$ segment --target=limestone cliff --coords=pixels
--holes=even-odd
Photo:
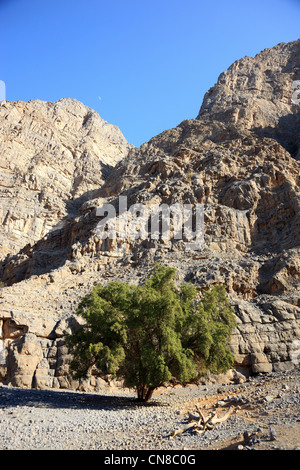
[[[127,155],[130,146],[118,128],[107,123],[94,111],[73,99],[62,99],[54,103],[37,100],[26,102],[2,102],[0,108],[0,219],[1,223],[0,238],[0,258],[4,257],[8,252],[15,253],[29,243],[37,241],[57,225],[62,226],[67,218],[75,214],[78,203],[77,200],[83,201],[91,197],[104,181],[115,164]]]
[[[36,239],[6,258],[2,264],[3,280],[10,286],[1,289],[0,316],[2,320],[2,375],[5,382],[25,386],[74,388],[79,387],[68,375],[69,355],[63,343],[63,329],[72,329],[77,321],[73,315],[80,297],[89,291],[94,284],[116,279],[139,283],[146,275],[155,260],[177,267],[179,281],[192,281],[200,290],[216,283],[226,283],[231,303],[235,308],[238,324],[231,343],[236,360],[235,367],[247,374],[275,370],[285,370],[296,366],[295,356],[300,334],[300,241],[299,106],[292,101],[292,82],[300,79],[299,65],[300,40],[264,51],[253,58],[245,58],[236,62],[220,76],[217,84],[206,94],[198,118],[185,121],[153,138],[138,149],[125,149],[124,156],[98,185],[78,192],[70,195],[76,202],[76,211],[61,219],[63,224]],[[104,203],[113,203],[118,213],[118,199],[120,195],[128,197],[128,204],[141,203],[150,208],[153,204],[204,204],[204,244],[201,250],[187,250],[183,239],[154,240],[149,236],[136,240],[100,240],[96,230],[99,220],[95,210]],[[101,381],[94,375],[80,387],[87,389],[101,389]]]
[[[258,54],[254,58],[246,57],[233,63],[218,79],[217,83],[206,93],[197,119],[204,121],[217,121],[231,123],[240,129],[251,129],[260,135],[275,138],[296,158],[300,159],[300,151],[299,128],[300,123],[299,104],[292,99],[294,91],[293,82],[298,81],[300,76],[300,40],[288,44],[282,43],[271,49],[266,49]]]

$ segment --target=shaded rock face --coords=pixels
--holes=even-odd
[[[105,283],[115,279],[135,283],[142,282],[155,260],[177,268],[179,282],[192,281],[200,290],[216,284],[225,284],[237,317],[237,327],[232,336],[231,346],[236,358],[235,368],[247,374],[290,369],[298,364],[298,348],[300,333],[300,305],[299,286],[300,264],[300,191],[298,150],[299,134],[299,106],[292,102],[292,81],[300,80],[299,67],[300,40],[266,50],[254,57],[235,62],[218,80],[217,84],[206,94],[198,118],[184,121],[176,128],[167,130],[136,149],[124,144],[124,158],[114,160],[109,172],[104,172],[102,159],[97,160],[99,183],[92,179],[93,171],[81,161],[84,177],[70,180],[66,206],[71,205],[68,217],[56,215],[56,228],[34,237],[2,262],[2,280],[9,285],[0,291],[0,316],[2,323],[0,334],[0,369],[3,382],[24,386],[99,389],[105,384],[93,371],[89,380],[80,384],[72,380],[69,374],[70,357],[64,345],[64,331],[72,331],[80,319],[73,317],[80,298],[99,282]],[[153,240],[149,234],[141,239],[101,240],[98,235],[96,209],[106,203],[112,204],[118,213],[119,196],[126,196],[128,207],[140,202],[149,209],[155,204],[202,204],[204,208],[204,244],[200,250],[187,250],[184,241],[173,238]],[[64,171],[62,157],[57,148],[60,171]],[[79,126],[82,130],[90,120],[83,117]],[[95,138],[100,146],[101,140],[98,127]],[[66,135],[72,130],[71,121],[65,129]]]

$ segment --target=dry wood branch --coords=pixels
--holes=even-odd
[[[219,423],[226,421],[234,411],[234,407],[230,407],[228,411],[223,416],[219,418],[216,414],[216,412],[212,412],[208,417],[205,417],[203,413],[196,404],[197,413],[198,411],[199,416],[194,413],[190,412],[188,413],[189,419],[190,424],[180,429],[176,430],[171,434],[170,438],[174,438],[174,437],[183,433],[188,430],[193,429],[198,436],[204,433],[209,430],[211,430]]]
[[[203,413],[197,404],[196,403],[196,408],[203,422],[207,421],[206,420],[206,419],[203,414]]]
[[[203,424],[204,426],[204,428],[211,423],[211,422],[215,416],[216,414],[217,413],[213,412],[211,414]]]
[[[211,420],[212,424],[215,424],[223,422],[227,420],[232,413],[233,413],[234,409],[233,407],[230,407],[223,417],[219,418],[216,416]]]
[[[173,432],[170,437],[170,438],[174,438],[176,435],[180,435],[181,434],[189,429],[190,429],[197,426],[197,423],[192,423],[190,424],[185,427],[178,430],[173,431]]]

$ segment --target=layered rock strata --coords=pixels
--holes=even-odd
[[[0,107],[0,164],[1,168],[0,181],[0,219],[1,223],[0,238],[0,259],[11,253],[15,253],[29,243],[35,242],[57,226],[63,226],[66,220],[75,215],[78,204],[90,198],[104,181],[116,163],[126,156],[131,147],[118,128],[104,121],[96,112],[73,99],[62,99],[54,103],[33,100],[26,103],[21,101],[15,102],[2,101]]]

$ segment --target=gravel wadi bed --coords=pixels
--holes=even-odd
[[[141,404],[137,402],[135,394],[123,391],[110,393],[106,392],[97,394],[70,391],[26,389],[0,386],[0,450],[191,450],[246,449],[269,450],[276,449],[289,450],[300,449],[300,417],[299,412],[300,372],[298,368],[292,371],[267,374],[248,379],[242,384],[229,384],[190,385],[186,387],[164,387],[158,390],[149,404]],[[188,425],[188,411],[196,412],[196,404],[207,416],[212,410],[222,417],[231,405],[234,409],[232,415],[224,422],[198,436],[192,429],[172,438],[172,432]]]

